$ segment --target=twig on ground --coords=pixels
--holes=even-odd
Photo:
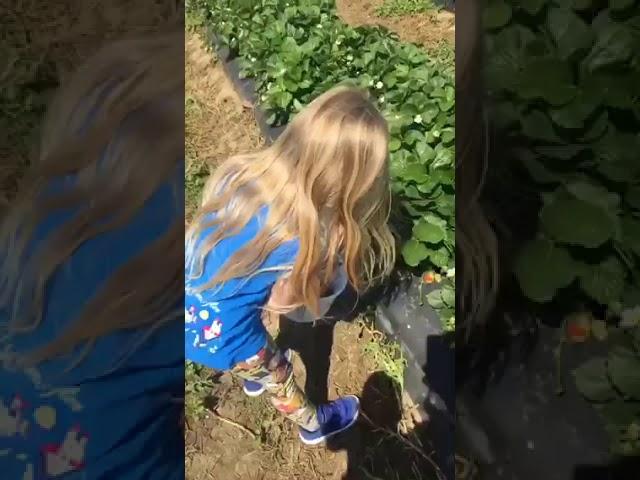
[[[396,432],[387,428],[382,428],[377,425],[363,412],[359,413],[375,430],[383,432],[393,437],[401,442],[413,450],[417,453],[429,463],[435,470],[437,475],[440,480],[444,479],[443,473],[433,459],[412,442],[403,436]]]
[[[257,439],[257,434],[250,429],[245,426],[224,417],[214,410],[210,411],[214,416],[216,418],[224,423],[228,424],[237,428],[243,431],[249,435],[254,439]]]

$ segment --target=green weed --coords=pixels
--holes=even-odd
[[[439,7],[431,0],[385,0],[381,6],[376,9],[376,13],[381,16],[388,17],[402,16],[425,12],[438,9]]]
[[[404,374],[407,363],[400,345],[396,342],[389,339],[382,333],[374,330],[370,326],[365,326],[372,334],[371,340],[363,345],[363,354],[373,360],[375,370],[382,370],[399,385],[401,392],[404,387]]]
[[[189,419],[201,419],[206,413],[207,409],[205,405],[205,400],[210,394],[214,386],[211,376],[211,371],[205,367],[195,364],[191,362],[187,362],[185,368],[185,416]]]

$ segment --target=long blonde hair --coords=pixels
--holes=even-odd
[[[481,65],[483,47],[481,17],[485,1],[472,1],[459,3],[456,46],[456,97],[462,100],[456,103],[456,260],[458,282],[456,286],[456,316],[459,320],[458,325],[466,341],[476,326],[483,326],[495,306],[499,286],[500,270],[498,237],[482,202],[482,196],[489,164],[489,143],[488,124],[484,108],[485,101]]]
[[[395,242],[387,223],[390,209],[390,197],[388,162],[388,128],[386,122],[363,91],[340,85],[319,96],[297,115],[273,144],[259,152],[230,158],[217,169],[205,187],[202,205],[187,233],[187,256],[192,257],[193,277],[201,277],[205,257],[222,240],[240,231],[264,206],[268,206],[268,213],[263,227],[256,237],[231,256],[216,275],[199,286],[200,290],[210,289],[229,280],[254,274],[272,251],[287,241],[297,237],[300,247],[288,281],[295,303],[288,308],[304,305],[314,312],[318,310],[318,300],[334,275],[338,259],[342,258],[351,284],[359,290],[369,286],[392,269],[395,259]],[[214,232],[200,242],[202,231],[215,226]]]
[[[0,272],[0,306],[9,313],[7,335],[30,334],[42,323],[46,285],[77,249],[88,240],[126,225],[160,187],[176,176],[184,156],[182,101],[184,93],[184,72],[175,65],[184,56],[182,28],[170,32],[123,40],[105,47],[88,60],[58,93],[48,111],[39,155],[29,172],[3,223],[0,244],[3,254]],[[150,332],[178,315],[176,309],[183,294],[183,219],[178,218],[160,238],[114,272],[61,335],[28,355],[27,363],[35,363],[70,351],[83,343],[88,348],[103,336],[119,330],[145,327]],[[66,221],[52,230],[33,252],[26,253],[37,227],[47,218],[63,211],[74,212]],[[51,190],[52,181],[62,181],[68,175],[74,175],[75,181],[59,191]]]

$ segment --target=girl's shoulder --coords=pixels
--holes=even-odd
[[[224,262],[235,253],[244,247],[257,236],[264,227],[268,211],[268,207],[262,207],[240,230],[217,243],[215,247],[205,255],[207,264],[216,264]],[[204,242],[216,232],[217,228],[209,223],[217,217],[213,212],[203,217],[200,221],[201,228],[195,225],[190,231],[198,233],[188,235],[185,247],[185,257],[190,258],[194,257]],[[289,264],[293,262],[299,250],[299,242],[297,238],[292,238],[283,242],[274,249],[268,257],[265,266],[275,266],[281,263]]]

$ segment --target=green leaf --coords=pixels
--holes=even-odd
[[[591,324],[591,331],[594,338],[600,341],[605,341],[608,336],[608,332],[607,323],[602,320],[593,320]]]
[[[385,85],[385,87],[389,89],[394,87],[396,85],[397,81],[397,77],[395,73],[394,72],[390,72],[383,77],[383,82]]]
[[[634,5],[635,4],[635,0],[610,0],[609,5],[612,11],[619,11],[624,10]]]
[[[581,200],[604,208],[611,212],[616,212],[620,202],[620,197],[615,193],[610,192],[608,189],[598,184],[592,182],[589,180],[585,179],[583,180],[577,180],[570,183],[566,186],[568,192]]]
[[[436,157],[431,164],[431,168],[435,170],[436,169],[444,167],[453,165],[454,157],[453,152],[449,149],[441,149],[436,153]]]
[[[527,171],[534,181],[541,184],[558,184],[562,178],[545,167],[544,163],[540,161],[532,154],[528,150],[521,155],[520,160]]]
[[[402,145],[402,143],[399,139],[395,138],[391,138],[389,142],[389,151],[392,152],[396,151],[400,149]]]
[[[428,258],[429,252],[426,246],[422,243],[416,240],[411,239],[403,247],[401,252],[405,262],[410,266],[414,267],[419,265],[423,261]]]
[[[607,376],[607,360],[604,358],[592,358],[577,368],[573,372],[577,388],[582,395],[589,400],[596,402],[605,402],[615,399],[617,395]]]
[[[600,413],[607,424],[607,428],[627,428],[633,421],[637,421],[638,417],[640,414],[640,406],[638,403],[625,401],[619,398],[615,400],[604,404],[599,409]]]
[[[526,115],[522,120],[522,126],[523,134],[533,140],[539,140],[551,142],[561,142],[561,140],[555,132],[550,120],[544,113],[539,110],[535,110],[528,115]]]
[[[438,286],[426,295],[427,303],[436,310],[440,311],[444,309],[449,309],[455,305],[455,292],[451,285],[445,283]]]
[[[630,186],[627,190],[624,198],[626,203],[634,209],[640,210],[640,186]]]
[[[293,97],[291,93],[287,92],[277,92],[271,97],[275,103],[275,105],[283,109],[286,109],[292,101]]]
[[[411,163],[413,164],[408,164],[402,173],[402,178],[408,181],[413,181],[417,183],[425,183],[428,179],[428,175],[425,168],[422,164],[416,163]]]
[[[629,216],[623,217],[621,222],[622,238],[622,243],[640,258],[640,219]]]
[[[524,294],[533,300],[542,303],[552,300],[557,290],[568,286],[576,277],[575,263],[565,248],[558,247],[548,240],[544,239],[537,239],[526,244],[516,259],[514,272]]]
[[[502,0],[491,0],[485,8],[483,15],[484,27],[490,29],[496,29],[505,26],[511,20],[512,14],[511,6]]]
[[[571,5],[573,9],[578,10],[585,10],[591,8],[593,3],[593,0],[571,0]]]
[[[408,145],[413,145],[417,142],[423,141],[425,137],[423,133],[417,130],[410,130],[405,134],[404,138],[404,142]]]
[[[640,305],[640,286],[631,285],[627,285],[624,294],[623,293],[622,306],[624,308],[633,308]]]
[[[591,142],[595,141],[599,139],[605,134],[609,127],[609,118],[608,114],[605,109],[593,122],[585,133],[580,140],[584,142]]]
[[[551,197],[550,202],[543,207],[540,214],[541,226],[545,232],[558,242],[592,248],[598,247],[610,239],[619,228],[617,218],[600,206],[581,200],[570,194],[559,190]]]
[[[597,38],[593,48],[584,62],[589,72],[593,72],[607,66],[626,63],[634,53],[635,49],[635,42],[633,34],[628,27],[623,24],[615,22],[607,15],[606,9],[594,23],[597,33]]]
[[[446,307],[443,297],[441,289],[434,289],[425,296],[428,304],[436,310],[439,310]]]
[[[547,0],[522,0],[520,7],[530,15],[536,15],[542,8],[546,3],[547,5]]]
[[[521,82],[521,86],[517,93],[525,99],[529,100],[538,99],[542,99],[555,106],[563,105],[572,100],[576,95],[577,90],[574,85],[573,76],[570,67],[567,62],[558,59],[557,58],[536,58],[526,63],[520,76]]]
[[[429,221],[432,216],[422,219],[414,225],[413,232],[414,237],[423,242],[435,244],[445,239],[446,231],[443,225],[434,223]]]
[[[420,162],[424,164],[433,159],[435,155],[435,150],[428,144],[424,141],[420,141],[415,144],[415,150],[418,155]]]
[[[446,283],[441,286],[442,298],[445,305],[449,307],[455,306],[455,288],[451,285]]]
[[[428,256],[429,260],[437,267],[442,268],[449,266],[449,261],[450,263],[451,256],[449,252],[446,248],[443,247],[438,249],[431,251]]]
[[[554,40],[561,58],[566,60],[579,50],[586,50],[594,43],[594,35],[590,27],[574,12],[567,8],[553,8],[549,11],[548,18],[548,25],[551,35]]]
[[[616,348],[610,354],[608,364],[608,371],[613,383],[626,397],[640,400],[640,359],[637,354],[629,350],[621,348]]]
[[[572,129],[580,129],[584,128],[587,120],[599,105],[598,97],[591,95],[579,94],[572,102],[557,109],[552,109],[550,115],[554,123],[565,128]]]
[[[611,256],[598,264],[592,265],[586,264],[582,264],[579,269],[579,279],[580,285],[584,292],[599,303],[603,305],[609,305],[620,301],[625,287],[625,269],[623,264],[615,256]]]

